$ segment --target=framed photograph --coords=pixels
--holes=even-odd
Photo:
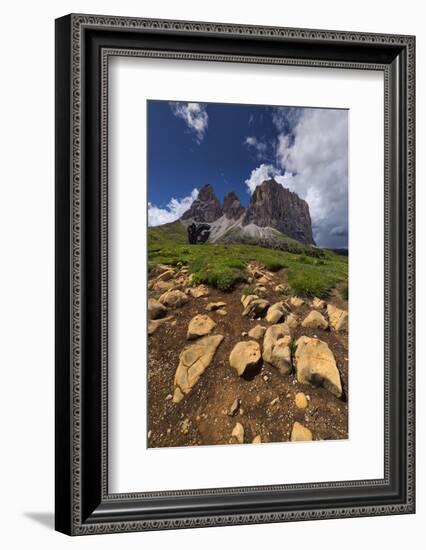
[[[414,371],[415,37],[408,36],[71,14],[56,22],[56,530],[73,535],[415,513]]]

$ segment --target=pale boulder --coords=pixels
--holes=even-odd
[[[293,425],[292,431],[291,434],[291,441],[312,441],[313,438],[312,433],[310,430],[298,422],[296,421]]]
[[[333,329],[337,331],[348,331],[348,312],[344,310],[338,308],[330,304],[326,306],[330,324]]]
[[[310,338],[306,336],[301,336],[296,343],[297,348],[295,354],[295,364],[297,379],[300,383],[311,383],[314,385],[321,385],[333,394],[339,398],[342,394],[342,389],[340,377],[334,356],[327,343],[315,338]]]
[[[288,313],[288,311],[283,302],[277,302],[269,307],[266,316],[266,321],[272,324],[278,323],[284,318],[285,318]]]
[[[251,318],[258,318],[264,316],[269,306],[269,301],[262,299],[258,299],[251,302],[244,310],[242,314],[244,316],[248,316]]]
[[[293,329],[297,328],[298,324],[298,320],[296,316],[292,313],[291,313],[286,317],[285,322],[285,324],[291,329]]]
[[[160,303],[166,306],[173,308],[177,308],[182,306],[188,302],[188,296],[183,293],[182,291],[178,290],[170,290],[161,295],[159,299]]]
[[[261,353],[259,344],[257,342],[250,340],[252,341],[243,341],[236,344],[230,354],[229,359],[230,364],[237,372],[239,376],[243,375],[245,371],[255,367],[259,365],[261,361]]]
[[[148,301],[148,318],[151,319],[157,319],[163,317],[164,317],[167,312],[167,308],[157,300],[150,298]]]
[[[207,286],[202,284],[195,287],[191,287],[187,289],[188,293],[189,294],[194,298],[198,298],[209,295],[209,290]]]
[[[192,318],[189,324],[187,332],[187,339],[191,340],[209,334],[215,328],[216,324],[210,317],[206,315],[199,314]]]
[[[263,344],[263,352],[262,357],[264,361],[278,369],[282,374],[286,374],[290,373],[292,369],[290,343],[291,345],[291,337],[289,329],[285,324],[276,324],[268,328],[265,334]]]
[[[326,305],[326,302],[323,300],[317,297],[314,297],[312,301],[312,307],[316,309],[325,309]]]
[[[298,297],[294,296],[293,295],[290,299],[290,305],[296,308],[297,308],[303,305],[304,304],[304,300]]]
[[[264,327],[260,325],[257,325],[251,329],[248,333],[248,336],[256,340],[262,340],[266,331],[266,327]]]
[[[223,339],[223,335],[213,335],[211,336],[205,336],[199,339],[194,343],[183,350],[179,357],[179,364],[176,371],[174,379],[174,387],[173,402],[179,402],[185,395],[189,393],[211,362],[219,345]]]
[[[247,308],[249,304],[253,301],[258,299],[259,297],[256,295],[252,294],[250,295],[242,295],[241,300],[241,302],[244,308]]]
[[[241,423],[237,422],[234,427],[232,431],[231,436],[237,443],[242,444],[244,443],[244,429]]]
[[[312,310],[303,321],[301,325],[305,328],[318,329],[326,330],[328,327],[328,323],[321,313],[315,310]]]

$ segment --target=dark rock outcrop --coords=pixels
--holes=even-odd
[[[236,193],[232,191],[225,196],[223,206],[223,214],[229,219],[238,219],[244,213],[245,209],[241,203]]]
[[[263,182],[261,185],[257,186],[252,196],[248,207],[245,212],[242,222],[243,226],[253,224],[259,227],[271,227],[304,244],[315,244],[312,233],[312,226],[308,204],[295,193],[285,188],[272,179]]]
[[[202,187],[196,200],[192,204],[189,210],[182,215],[183,220],[193,219],[196,222],[204,222],[209,223],[213,222],[222,216],[222,208],[220,203],[215,194],[213,187],[209,184]]]

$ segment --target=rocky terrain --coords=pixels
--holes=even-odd
[[[310,246],[315,245],[312,232],[312,226],[308,204],[295,193],[285,188],[272,179],[265,181],[255,189],[250,199],[248,207],[244,208],[235,192],[231,192],[227,194],[222,205],[216,196],[212,185],[206,185],[201,188],[197,199],[192,204],[189,210],[182,215],[181,222],[187,227],[191,224],[203,224],[208,223],[210,227],[209,243],[227,243],[231,244],[244,243],[288,250],[294,245],[293,241]]]
[[[180,263],[174,266],[159,263],[150,269],[148,287],[148,446],[153,447],[322,440],[348,438],[348,305],[338,286],[323,299],[295,296],[287,285],[285,269],[272,272],[257,261],[246,264],[246,280],[227,292],[202,284],[195,284],[187,266]],[[238,198],[231,196],[227,202],[225,215],[239,215]]]

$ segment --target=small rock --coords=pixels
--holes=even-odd
[[[291,342],[291,338],[289,328],[284,324],[276,324],[268,328],[265,334],[263,345],[263,352],[262,357],[264,361],[278,369],[282,374],[286,374],[290,373],[292,369],[290,344]]]
[[[327,311],[329,319],[330,324],[333,329],[337,331],[348,331],[348,312],[329,304],[327,307]]]
[[[165,398],[165,400],[170,400],[174,397],[173,396],[172,394],[168,394]]]
[[[164,317],[167,312],[167,308],[162,304],[158,301],[152,298],[151,297],[148,301],[148,318],[151,319],[157,319],[163,317]]]
[[[314,297],[312,301],[312,307],[316,308],[317,309],[325,309],[326,305],[326,302],[323,300],[317,297]]]
[[[209,316],[199,314],[192,318],[189,324],[187,332],[187,340],[195,339],[199,337],[204,336],[210,333],[215,328],[216,324]]]
[[[172,320],[174,318],[171,316],[167,317],[165,317],[161,319],[151,320],[148,321],[148,335],[151,336],[157,330],[159,326],[167,322]]]
[[[246,370],[258,366],[261,361],[261,351],[258,343],[254,341],[244,341],[236,343],[229,357],[230,366],[237,370],[238,375],[241,376]]]
[[[250,302],[249,304],[244,310],[242,314],[244,316],[248,316],[252,318],[257,318],[261,317],[265,314],[267,309],[269,306],[269,301],[262,299],[257,299]]]
[[[277,397],[271,401],[270,404],[272,406],[279,402],[279,397]]]
[[[167,281],[159,280],[160,281],[155,281],[152,287],[154,291],[159,291],[163,292],[165,291],[172,290],[175,286],[175,282],[172,280]]]
[[[260,286],[260,285],[256,287],[256,290],[260,292],[261,293],[265,293],[267,292],[267,288],[264,286]]]
[[[152,434],[152,432],[153,431],[149,430],[147,435],[148,439],[150,439]]]
[[[252,444],[259,444],[263,441],[261,441],[261,437],[262,436],[258,435],[254,437],[252,441]]]
[[[303,328],[320,329],[326,330],[328,327],[328,323],[321,313],[313,309],[303,321],[302,324]]]
[[[295,354],[295,364],[298,383],[304,383],[309,382],[315,385],[322,385],[329,391],[339,398],[342,394],[342,389],[340,376],[333,353],[325,342],[318,339],[302,336],[296,342],[297,348]]]
[[[189,418],[185,418],[181,425],[181,433],[185,435],[189,433],[190,426],[190,422]]]
[[[282,284],[277,284],[274,289],[276,293],[277,292],[284,293],[288,291],[288,287],[286,285]]]
[[[269,283],[269,279],[263,275],[262,275],[257,279],[257,283],[261,285],[265,285]]]
[[[241,423],[237,422],[234,427],[232,431],[231,436],[236,439],[236,440],[239,444],[243,444],[244,442],[244,429]]]
[[[278,323],[289,313],[285,306],[283,302],[278,302],[269,307],[266,316],[266,321],[272,324]]]
[[[296,421],[293,425],[292,431],[291,434],[291,441],[312,441],[313,437],[312,436],[312,432],[307,428],[303,426],[303,425]]]
[[[216,312],[218,315],[225,316],[227,315],[227,311],[223,309],[218,309]]]
[[[294,329],[297,328],[298,324],[298,321],[296,316],[292,313],[291,313],[286,317],[285,321],[285,323],[290,329]]]
[[[172,269],[168,269],[164,271],[156,278],[156,282],[161,281],[159,280],[166,281],[167,281],[173,278],[175,274],[175,271]]]
[[[228,414],[230,416],[234,416],[237,412],[240,406],[240,401],[237,397],[237,399],[235,399],[230,408]]]
[[[302,392],[298,392],[295,397],[295,403],[297,408],[302,409],[306,409],[308,405],[308,402],[306,397],[304,393]]]
[[[249,334],[247,332],[243,332],[240,334],[244,337],[245,337]]]
[[[291,306],[298,308],[304,304],[304,300],[298,297],[294,296],[293,295],[290,299],[290,302]]]
[[[243,295],[241,298],[241,302],[244,308],[247,308],[250,303],[255,300],[259,298],[257,295],[252,294],[250,295]]]
[[[269,379],[270,378],[266,375],[264,375],[263,378],[266,383]]]
[[[248,336],[257,340],[262,340],[264,335],[266,331],[266,327],[264,327],[260,325],[257,325],[254,327],[248,332]],[[242,333],[246,335],[247,335],[247,333]]]
[[[188,302],[188,297],[182,291],[178,290],[170,290],[161,295],[159,299],[160,303],[169,307],[173,308],[177,308],[182,306]]]
[[[209,295],[209,290],[207,286],[202,284],[203,285],[199,285],[196,287],[192,287],[188,288],[188,293],[194,298],[198,298]]]
[[[256,401],[258,404],[261,400],[260,396],[258,395],[256,395]]]
[[[178,402],[182,400],[185,394],[190,392],[212,360],[218,347],[223,339],[223,335],[215,335],[211,336],[205,336],[199,339],[194,343],[182,351],[179,357],[179,364],[176,371],[174,381],[175,387],[173,397],[173,402]]]
[[[226,306],[226,303],[224,302],[211,302],[206,305],[206,310],[209,311],[215,311]]]

